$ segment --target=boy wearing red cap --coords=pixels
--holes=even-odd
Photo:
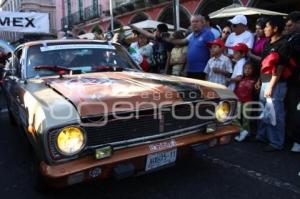
[[[206,74],[206,79],[211,82],[217,83],[225,85],[226,81],[226,77],[230,76],[232,72],[232,65],[231,61],[227,56],[223,55],[224,46],[224,42],[219,38],[209,43],[208,44],[210,48],[211,57],[208,62],[204,70]]]
[[[246,44],[242,43],[239,43],[234,46],[230,48],[233,50],[233,58],[236,62],[236,64],[234,66],[233,72],[231,76],[231,78],[227,79],[228,87],[230,90],[234,91],[236,86],[236,83],[239,82],[243,74],[243,68],[246,62],[245,56],[247,55],[248,51],[248,47]]]

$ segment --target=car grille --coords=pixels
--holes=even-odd
[[[214,115],[211,119],[202,119],[192,112],[198,110],[198,115],[205,116],[209,115],[208,111],[215,112],[215,105],[211,104],[206,104],[198,105],[195,103],[190,104],[183,104],[170,107],[164,107],[161,111],[155,110],[141,110],[129,119],[118,119],[114,116],[108,116],[106,125],[99,126],[95,125],[104,118],[98,117],[91,117],[82,119],[82,123],[81,127],[86,133],[87,142],[85,147],[88,149],[108,145],[113,145],[114,147],[121,148],[125,145],[135,144],[156,139],[167,138],[171,135],[178,135],[186,133],[190,131],[189,127],[195,127],[191,130],[196,130],[200,131],[204,128],[200,125],[210,121],[215,121]],[[56,142],[56,137],[59,130],[53,130],[49,135],[49,147],[52,159],[57,160],[63,159],[65,157],[57,151]],[[123,113],[117,115],[123,117],[124,117],[134,113]],[[193,116],[187,119],[191,114]],[[88,151],[83,152],[88,154]],[[173,117],[175,115],[178,117]]]
[[[199,125],[207,121],[198,117],[191,110],[195,108],[195,105],[190,106],[190,105],[185,104],[183,105],[178,105],[173,108],[167,107],[162,110],[160,114],[152,110],[151,111],[139,112],[139,116],[124,120],[114,120],[108,121],[106,125],[98,127],[89,127],[81,126],[86,131],[87,137],[87,146],[89,147],[103,145],[111,143],[116,143],[129,140],[160,135],[162,136],[167,133],[194,126]],[[208,115],[207,110],[214,112],[214,105],[200,105],[199,108],[199,115],[203,116]],[[186,133],[186,131],[183,131],[179,133]],[[174,113],[177,117],[173,117]],[[215,120],[212,117],[211,120]]]

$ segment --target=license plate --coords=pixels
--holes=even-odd
[[[165,151],[148,155],[146,164],[145,171],[148,171],[162,166],[170,164],[176,161],[177,151],[176,147],[175,149],[169,151]]]

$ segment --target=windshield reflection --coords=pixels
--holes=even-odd
[[[72,44],[72,47],[69,48],[62,45],[56,45],[57,48],[53,48],[52,49],[50,45],[48,50],[44,50],[44,47],[40,45],[31,47],[28,51],[27,57],[26,68],[26,77],[28,78],[48,76],[57,74],[53,71],[49,70],[36,70],[35,68],[38,66],[56,66],[68,68],[72,70],[73,74],[77,74],[95,72],[95,69],[101,67],[116,67],[125,70],[139,69],[138,68],[120,46],[114,46],[111,48],[95,48],[95,46],[88,48],[89,44],[85,44],[85,48],[82,48],[82,45],[76,48],[76,44]]]

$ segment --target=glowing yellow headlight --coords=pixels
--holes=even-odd
[[[62,129],[57,138],[57,146],[58,148],[63,154],[68,155],[73,155],[81,151],[85,144],[85,137],[83,133],[79,128],[73,127],[67,127],[63,129]]]
[[[222,102],[217,106],[216,111],[216,119],[220,122],[225,122],[228,118],[228,117],[230,114],[231,109],[230,104],[229,102],[224,101]]]

